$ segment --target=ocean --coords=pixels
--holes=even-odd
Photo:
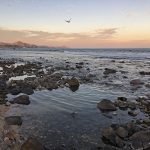
[[[66,150],[70,150],[74,148],[78,150],[90,150],[95,148],[102,144],[101,137],[101,130],[105,127],[109,127],[112,123],[119,124],[146,117],[143,113],[138,110],[139,114],[135,117],[129,116],[127,111],[117,109],[115,116],[113,113],[103,114],[97,107],[97,103],[104,99],[109,99],[114,101],[121,96],[127,97],[130,101],[135,101],[136,97],[145,95],[150,90],[143,85],[142,87],[135,89],[130,86],[130,81],[133,79],[139,78],[146,83],[150,83],[150,78],[147,76],[141,76],[138,71],[148,71],[150,68],[150,49],[28,49],[22,48],[24,49],[0,49],[0,55],[1,59],[11,59],[18,60],[17,64],[22,64],[22,60],[42,63],[44,69],[50,66],[55,68],[67,66],[66,64],[74,67],[78,63],[83,62],[84,66],[82,69],[68,70],[60,70],[56,72],[61,72],[66,76],[75,76],[82,82],[82,78],[88,75],[94,78],[91,83],[81,83],[80,87],[76,92],[72,92],[69,88],[65,87],[50,91],[46,90],[36,91],[30,96],[31,102],[30,106],[13,105],[7,114],[21,115],[23,118],[23,124],[20,129],[25,138],[26,137],[34,135],[46,146],[51,149],[58,149],[63,148]],[[103,72],[105,68],[109,68],[117,70],[117,74],[112,74],[107,77],[104,76]],[[8,99],[15,97],[8,93]],[[17,80],[22,79],[22,77],[12,77]]]

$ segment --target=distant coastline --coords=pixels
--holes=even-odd
[[[18,41],[14,43],[10,43],[0,42],[0,48],[10,48],[14,49],[19,48],[68,48],[64,46],[57,47],[53,47],[42,45],[38,45],[26,43],[21,41]]]

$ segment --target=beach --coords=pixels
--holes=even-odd
[[[20,48],[16,49],[0,49],[0,88],[1,92],[0,119],[0,130],[2,134],[0,136],[0,146],[2,150],[26,150],[27,147],[40,150],[45,149],[54,150],[58,149],[67,150],[73,149],[78,150],[113,149],[123,150],[134,149],[146,149],[150,148],[150,91],[150,49],[62,49],[33,49]]]

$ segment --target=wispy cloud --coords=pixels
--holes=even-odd
[[[20,40],[35,39],[40,41],[41,40],[60,40],[64,39],[64,40],[81,39],[89,39],[93,38],[100,39],[109,39],[113,37],[113,36],[117,34],[118,30],[118,28],[113,28],[99,29],[89,32],[73,33],[69,33],[55,32],[57,33],[49,32],[40,31],[22,30],[14,30],[2,28],[0,28],[0,39],[1,41],[14,40]]]

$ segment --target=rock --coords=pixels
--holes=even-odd
[[[125,128],[121,127],[119,127],[116,131],[116,133],[119,137],[124,138],[126,138],[128,136],[128,132]]]
[[[135,111],[131,111],[133,110],[129,111],[128,112],[129,115],[134,117],[137,116],[138,113]]]
[[[130,83],[131,85],[135,86],[139,85],[143,85],[145,83],[139,79],[133,79],[135,80],[131,80]]]
[[[104,142],[104,143],[114,145],[112,146],[123,147],[124,145],[124,144],[123,140],[120,139],[122,138],[120,138],[116,135],[114,130],[110,127],[108,128],[103,129],[102,134],[102,138]]]
[[[21,89],[19,87],[15,87],[9,90],[9,92],[13,95],[19,95],[17,94],[21,93]]]
[[[127,98],[125,97],[118,97],[118,100],[123,101],[127,101]]]
[[[21,104],[25,105],[29,105],[30,103],[29,96],[27,95],[21,95],[19,96],[15,98],[14,97],[13,103]]]
[[[72,91],[76,91],[79,87],[79,85],[80,85],[78,80],[77,79],[73,77],[73,78],[67,80],[67,82],[69,86],[69,87]]]
[[[105,68],[105,71],[102,73],[106,75],[107,74],[113,74],[117,72],[117,71],[113,69]]]
[[[145,84],[145,87],[150,88],[150,84]]]
[[[11,103],[7,101],[5,104],[5,106],[10,106],[11,104]]]
[[[150,143],[149,145],[150,141],[150,131],[140,131],[134,134],[130,137],[130,140],[134,149],[145,149],[150,148]]]
[[[117,106],[122,110],[126,110],[128,107],[128,103],[123,101],[118,101]]]
[[[28,86],[26,87],[22,87],[21,92],[22,93],[29,95],[33,94],[34,92],[32,88]]]
[[[140,71],[140,73],[139,71],[140,75],[150,75],[150,72]]]
[[[145,124],[148,126],[150,126],[150,119],[144,119],[143,122]]]
[[[128,108],[132,109],[130,110],[135,110],[137,108],[136,103],[132,102],[128,102]]]
[[[2,80],[0,80],[0,90],[6,89],[6,81]]]
[[[102,111],[116,111],[117,110],[115,105],[114,104],[114,103],[109,100],[105,99],[102,100],[102,101],[97,104],[97,107]]]
[[[29,138],[28,138],[26,142],[21,146],[21,150],[46,150],[46,148],[36,139],[31,137]]]
[[[107,142],[113,144],[115,143],[115,135],[116,137],[115,132],[113,129],[114,128],[108,127],[110,128],[106,128],[102,130],[102,138],[106,144]]]
[[[5,122],[9,125],[16,125],[21,126],[22,124],[22,118],[19,116],[8,116],[10,117],[5,117]]]

